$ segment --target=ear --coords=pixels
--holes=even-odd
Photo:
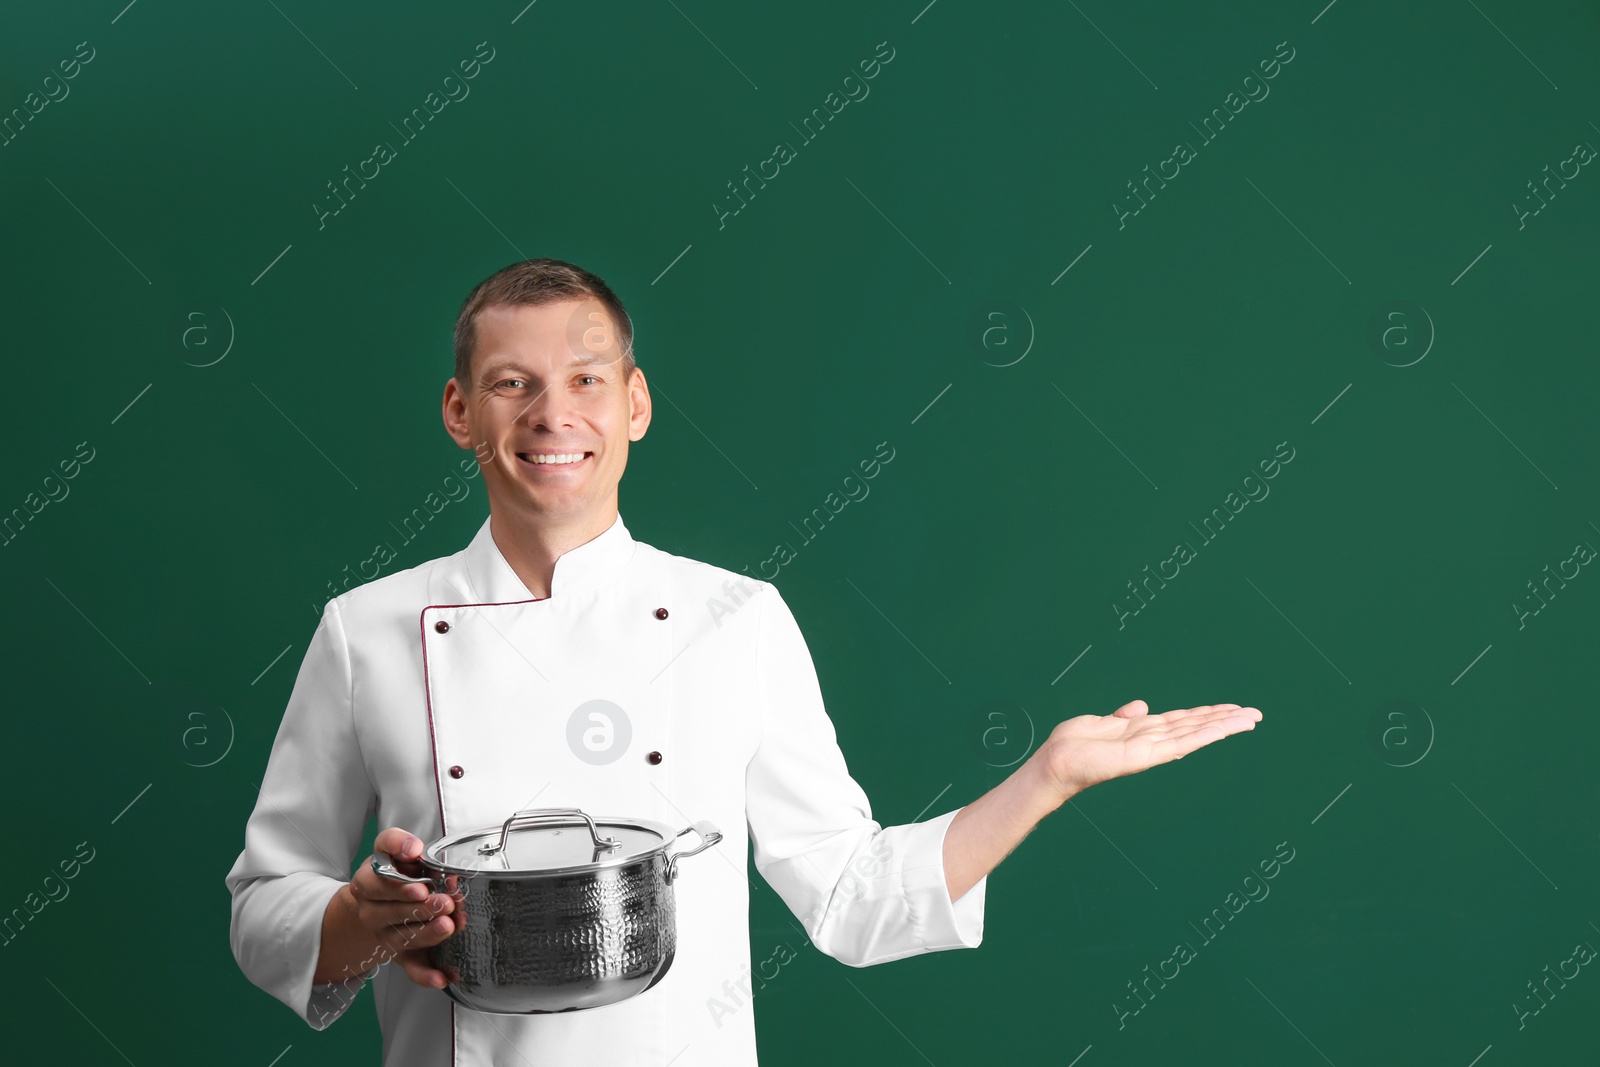
[[[643,371],[635,366],[629,377],[628,391],[630,412],[629,423],[629,441],[638,441],[644,437],[651,420],[652,404],[648,387]]]
[[[466,397],[456,380],[452,378],[447,380],[444,392],[442,406],[442,416],[445,427],[450,436],[461,449],[472,449],[473,445],[470,428],[466,416]]]

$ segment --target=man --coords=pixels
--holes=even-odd
[[[1180,757],[1259,721],[1260,711],[1227,703],[1150,715],[1143,701],[1063,721],[1006,781],[972,803],[919,824],[881,828],[841,755],[800,630],[775,587],[633,541],[618,513],[618,489],[631,443],[644,438],[653,410],[645,375],[634,363],[631,324],[621,303],[601,279],[561,260],[517,262],[483,281],[462,304],[455,331],[455,375],[444,387],[443,420],[455,443],[477,456],[491,513],[466,549],[348,591],[328,604],[301,666],[246,833],[245,848],[225,880],[233,898],[231,945],[244,974],[320,1030],[339,1017],[371,975],[388,1065],[590,1064],[754,1066],[746,849],[820,950],[854,967],[981,943],[986,876],[1045,814],[1088,786]],[[414,873],[425,842],[498,824],[533,803],[681,825],[708,819],[726,838],[679,872],[676,960],[657,986],[617,1004],[561,1014],[489,1016],[455,1004],[425,950],[456,933],[452,898],[378,877],[367,863],[347,877],[369,815],[382,827],[374,846]],[[733,583],[738,610],[713,617],[702,606]]]

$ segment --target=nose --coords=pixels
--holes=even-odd
[[[540,387],[530,396],[518,419],[531,428],[559,431],[575,426],[575,415],[566,393],[557,385],[545,385]]]

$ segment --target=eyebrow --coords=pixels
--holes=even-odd
[[[481,373],[481,377],[486,378],[508,370],[516,371],[524,374],[528,373],[519,361],[509,358],[502,358],[489,363]],[[607,365],[620,361],[606,358],[593,353],[585,352],[574,354],[568,365],[572,367]]]

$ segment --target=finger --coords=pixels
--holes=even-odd
[[[1158,717],[1169,721],[1173,721],[1221,709],[1233,709],[1239,706],[1235,704],[1218,704],[1214,705],[1202,705],[1184,709],[1175,709],[1164,713]]]
[[[1130,730],[1135,734],[1156,739],[1177,735],[1183,731],[1211,724],[1238,723],[1240,728],[1253,725],[1259,718],[1259,712],[1249,715],[1240,714],[1244,709],[1236,709],[1220,710],[1187,709],[1182,712],[1171,712],[1139,720]]]
[[[1255,723],[1244,720],[1225,720],[1227,721],[1202,723],[1178,729],[1152,743],[1153,747],[1167,758],[1176,759],[1206,745],[1237,733],[1252,730]]]
[[[408,924],[426,924],[441,915],[454,914],[456,904],[449,897],[436,894],[421,902],[363,902],[358,905],[358,918],[363,926],[375,932],[391,927]]]
[[[1230,712],[1219,712],[1191,718],[1183,721],[1174,728],[1174,733],[1180,733],[1187,729],[1196,729],[1208,727],[1216,727],[1221,729],[1227,734],[1253,729],[1259,718],[1259,714],[1253,716],[1241,714],[1242,709]]]
[[[373,842],[376,850],[387,853],[397,861],[412,861],[421,857],[423,849],[423,843],[418,837],[399,827],[390,827],[379,833]]]
[[[1149,714],[1149,705],[1141,699],[1137,699],[1118,708],[1111,714],[1124,718],[1134,718]]]
[[[408,951],[400,954],[396,958],[407,975],[414,983],[431,988],[443,988],[446,983],[445,975],[428,964],[422,952]]]
[[[432,892],[429,884],[401,882],[378,874],[367,864],[363,864],[353,876],[351,881],[352,893],[359,899],[421,902]]]
[[[1262,716],[1258,709],[1234,707],[1229,709],[1203,713],[1181,720],[1184,725],[1211,723],[1226,724],[1238,724],[1243,728],[1253,727],[1255,723],[1261,720]]]
[[[1170,723],[1193,721],[1199,718],[1213,719],[1243,713],[1247,713],[1257,721],[1262,717],[1258,709],[1243,707],[1236,704],[1220,704],[1199,706],[1194,708],[1174,710],[1156,717]]]
[[[1196,708],[1183,713],[1170,713],[1160,717],[1172,724],[1191,724],[1199,722],[1218,721],[1237,718],[1242,720],[1257,721],[1262,717],[1258,709],[1241,707],[1236,705],[1220,705],[1220,706]]]
[[[388,927],[379,933],[379,943],[396,954],[432,947],[453,935],[456,929],[453,918],[449,916],[440,916],[426,923],[406,923]]]

